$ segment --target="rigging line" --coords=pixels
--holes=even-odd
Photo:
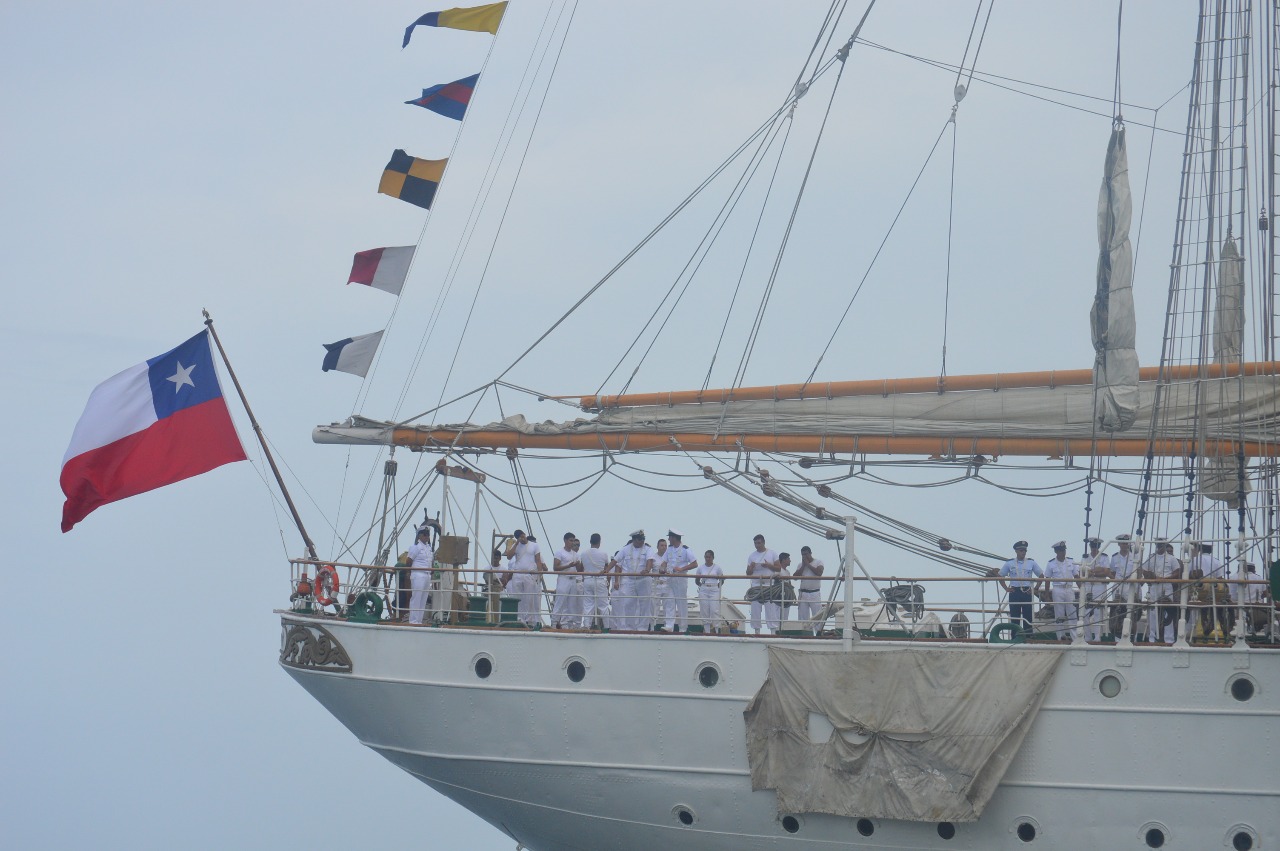
[[[647,485],[630,480],[614,470],[615,465],[611,465],[607,472],[612,476],[632,486],[655,492],[666,493],[692,493],[709,489],[715,486],[714,484],[685,489],[673,488],[662,488],[651,485]]]
[[[1064,108],[1100,117],[1111,119],[1111,112],[1102,112],[1090,109],[994,82],[993,79],[1010,79],[991,74],[978,73],[979,81],[996,88]],[[929,65],[950,73],[956,66],[936,60],[929,59],[900,51],[859,38],[859,43]],[[1110,103],[1110,99],[1055,88],[1022,81],[1013,80],[1021,84],[1054,91],[1060,91],[1073,96]],[[1176,136],[1184,136],[1187,131],[1161,127],[1128,119],[1127,124],[1146,127]],[[1151,109],[1140,105],[1131,104],[1127,105],[1139,109]]]
[[[760,135],[768,130],[778,118],[795,100],[794,95],[780,107],[722,162],[688,195],[657,224],[652,230],[598,281],[497,376],[495,380],[503,378],[574,313],[580,307],[601,288],[628,262],[646,246],[649,242],[673,220],[750,145]]]
[[[995,0],[990,0],[987,13],[979,39],[970,68],[968,77],[966,81],[966,90],[971,85],[980,53],[985,40],[985,36],[994,7]]]
[[[826,55],[830,49],[831,43],[839,26],[839,23],[847,9],[848,4],[848,0],[843,0],[840,5],[839,9],[827,30],[827,39],[820,51],[820,55]],[[871,4],[864,14],[863,21],[871,8],[874,4],[875,0],[871,0]]]
[[[941,356],[939,392],[943,391],[941,379],[946,377],[946,360],[949,318],[949,301],[952,261],[956,160],[958,127],[956,121],[956,114],[959,105],[958,101],[952,108],[949,123],[951,127],[951,163],[949,187],[948,225],[947,232],[944,292],[944,310],[941,349]]]
[[[1122,101],[1121,92],[1121,59],[1123,8],[1123,0],[1119,0],[1118,5],[1116,35],[1116,52],[1112,110],[1113,121],[1117,122],[1122,121],[1120,105]]]
[[[969,49],[972,43],[973,36],[976,30],[978,19],[981,14],[983,0],[978,0],[973,21],[966,42],[960,63],[956,68],[956,78],[953,85],[958,87],[964,72],[965,65],[968,58]]]
[[[708,388],[711,378],[712,372],[725,336],[729,322],[742,286],[745,276],[774,187],[782,159],[794,122],[790,119],[794,114],[793,110],[788,116],[786,133],[783,137],[769,182],[767,186],[753,230],[726,313],[725,317],[702,387],[704,391]]]
[[[758,309],[755,324],[749,335],[746,347],[732,386],[739,387],[745,381],[746,373],[782,263],[804,194],[807,188],[814,164],[847,63],[849,52],[874,4],[874,0],[867,9],[853,34],[837,54],[840,63],[823,118],[818,130],[802,180],[798,189],[791,213],[783,234],[765,290],[764,296]]]
[[[941,129],[907,194],[897,211],[860,281],[813,368],[801,388],[801,394],[813,380],[820,365],[828,352],[856,299],[866,282],[880,255],[888,241],[932,158],[950,123],[949,118]]]
[[[764,160],[764,154],[778,134],[776,129],[773,136],[762,142],[762,146],[741,175],[691,257],[660,301],[660,305],[670,301],[670,306],[656,333],[650,335],[650,340],[628,379],[620,389],[618,394],[625,394],[665,328],[731,217],[751,181]],[[645,334],[649,326],[643,326],[609,375],[596,391],[597,396],[623,361]],[[674,301],[669,298],[681,278],[685,278],[684,286]],[[785,122],[788,133],[793,125],[790,112],[787,119],[776,126],[780,129]]]
[[[463,258],[479,225],[479,219],[493,185],[496,181],[505,157],[506,147],[495,163],[491,157],[479,184],[485,191],[476,193],[464,224],[462,236],[455,248],[446,269],[443,282],[435,297],[424,332],[414,356],[411,367],[400,390],[392,415],[397,417],[407,397],[413,380],[419,369],[427,347],[430,343],[456,279]],[[548,6],[512,98],[512,106],[521,99],[526,80],[530,81],[529,89],[525,92],[519,113],[522,113],[534,86],[529,73],[539,50],[554,4]],[[513,109],[508,109],[494,147],[495,153],[505,136],[508,147],[519,120],[519,114],[513,119]],[[549,36],[547,44],[540,54],[544,58],[551,41]],[[496,38],[489,43],[491,53]]]
[[[818,45],[822,38],[823,34],[830,27],[834,28],[832,24],[833,17],[836,13],[836,5],[841,4],[842,6],[840,14],[843,14],[843,5],[847,5],[847,0],[842,5],[841,0],[832,0],[819,30],[815,36],[814,41],[792,87],[792,93],[800,90],[808,65],[818,51]]]
[[[575,0],[565,27],[564,32],[540,100],[513,178],[510,189],[493,237],[465,320],[447,372],[441,387],[441,400],[449,382],[475,311],[478,298],[486,280],[489,269],[517,187],[544,109],[546,100],[552,87],[575,16],[579,2]]]

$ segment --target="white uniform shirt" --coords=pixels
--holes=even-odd
[[[750,571],[752,575],[751,586],[770,585],[780,569],[778,553],[771,549],[767,548],[763,551],[753,550],[748,557],[748,565],[753,567]],[[767,567],[766,564],[771,564],[772,568]]]
[[[1121,580],[1133,578],[1135,565],[1135,560],[1133,552],[1131,551],[1127,554],[1117,553],[1111,556],[1110,566],[1116,580]]]
[[[800,564],[793,572],[794,577],[801,577],[818,576],[814,568],[824,568],[825,566],[821,560],[814,558],[807,566],[802,560]],[[821,591],[821,584],[819,580],[815,578],[806,578],[801,581],[800,586],[800,591],[806,592]]]
[[[1149,556],[1143,564],[1143,568],[1159,577],[1173,577],[1179,572],[1179,561],[1173,555],[1165,553],[1159,553]],[[1148,587],[1153,601],[1163,597],[1172,597],[1174,586],[1170,583],[1163,583],[1151,582]]]
[[[1055,557],[1046,564],[1043,575],[1053,583],[1053,587],[1062,588],[1075,588],[1075,583],[1064,581],[1080,577],[1080,567],[1069,557],[1061,561]]]
[[[421,542],[415,542],[408,551],[412,567],[417,568],[430,568],[433,566],[434,554],[433,548],[428,544]]]
[[[573,587],[571,583],[577,581],[580,577],[577,568],[579,561],[578,554],[564,547],[555,552],[554,557],[561,566],[570,565],[568,569],[556,571],[557,583],[557,590],[568,590]],[[565,583],[562,589],[561,583]]]
[[[537,572],[536,557],[540,552],[539,543],[528,541],[523,544],[518,544],[509,560],[509,566],[513,571],[530,573]]]
[[[715,564],[709,566],[702,562],[693,572],[695,577],[702,580],[701,588],[705,589],[712,588],[719,588],[723,583],[723,571],[720,566]]]
[[[1108,584],[1106,580],[1094,577],[1092,581],[1088,581],[1083,584],[1082,592],[1084,596],[1083,601],[1087,603],[1091,598],[1095,606],[1100,604],[1106,595]],[[1096,567],[1110,569],[1111,556],[1104,554],[1100,554],[1095,557],[1088,557],[1082,560],[1079,565],[1079,572],[1081,577],[1089,578],[1089,572]]]
[[[646,544],[639,548],[629,544],[618,551],[615,557],[619,564],[624,575],[639,575],[646,565],[647,561],[656,558],[656,553],[654,549]]]
[[[1236,585],[1232,584],[1230,588],[1232,602],[1239,602],[1241,593],[1243,596],[1243,600],[1246,605],[1253,605],[1265,603],[1266,585]],[[1259,581],[1263,578],[1255,572],[1249,572],[1242,570],[1238,570],[1235,576],[1236,580]]]
[[[697,561],[689,547],[683,544],[669,547],[666,554],[667,572],[676,577],[682,577],[687,576],[687,572],[676,573],[676,568],[683,568]]]
[[[590,548],[580,555],[584,571],[588,574],[599,573],[603,573],[609,564],[609,556],[605,551],[599,548]]]
[[[667,575],[669,571],[667,556],[670,550],[668,549],[659,554],[655,548],[653,557],[654,559],[654,565],[651,573],[654,577],[656,585],[665,587]]]
[[[1190,559],[1188,571],[1200,569],[1204,578],[1225,579],[1227,574],[1224,563],[1214,558],[1212,554],[1202,553]]]

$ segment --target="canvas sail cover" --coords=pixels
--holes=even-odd
[[[1244,261],[1235,239],[1228,233],[1220,255],[1215,303],[1213,338],[1213,356],[1215,364],[1234,363],[1242,361],[1244,322]],[[1253,491],[1247,475],[1236,458],[1205,458],[1201,477],[1201,491],[1206,497],[1225,503],[1231,510],[1239,507],[1240,497]],[[1228,402],[1238,392],[1232,382],[1211,390],[1210,405]]]
[[[408,426],[356,416],[342,423],[316,427],[312,437],[317,442],[350,445],[392,445],[394,432],[408,428],[427,433],[436,429],[466,432],[481,431],[543,436],[629,434],[762,434],[872,437],[883,436],[962,438],[1047,438],[1089,440],[1092,435],[1093,387],[1078,385],[857,396],[773,401],[769,400],[612,408],[597,415],[568,421],[530,421],[518,414],[487,424],[460,423],[422,426]],[[1242,378],[1210,378],[1201,383],[1202,421],[1197,420],[1196,378],[1190,377],[1166,381],[1162,386],[1159,435],[1172,439],[1195,439],[1203,428],[1208,438],[1237,439],[1271,444],[1276,442],[1276,398],[1280,390],[1280,374],[1250,374]],[[1137,432],[1146,435],[1151,428],[1157,381],[1141,381],[1133,420]]]
[[[1104,176],[1099,199],[1098,229],[1099,247],[1096,294],[1090,316],[1093,342],[1095,350],[1094,381],[1096,390],[1094,419],[1100,429],[1109,432],[1125,431],[1133,425],[1138,409],[1139,366],[1136,350],[1136,327],[1132,289],[1133,277],[1133,258],[1129,235],[1132,212],[1132,199],[1129,187],[1124,125],[1118,123],[1113,129],[1107,151]]]
[[[1049,648],[966,649],[962,648],[859,649],[853,652],[793,650],[770,646],[769,675],[744,712],[753,790],[775,789],[778,811],[933,822],[973,822],[980,817],[1037,714],[1062,651]]]

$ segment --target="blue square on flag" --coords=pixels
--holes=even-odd
[[[203,331],[166,353],[147,361],[149,380],[157,418],[163,419],[178,411],[220,397],[221,393],[215,372],[207,334]]]

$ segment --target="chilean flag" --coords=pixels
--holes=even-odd
[[[206,330],[170,351],[109,378],[93,390],[65,454],[60,480],[65,499],[61,529],[65,533],[99,506],[177,482],[246,457],[219,386]]]

